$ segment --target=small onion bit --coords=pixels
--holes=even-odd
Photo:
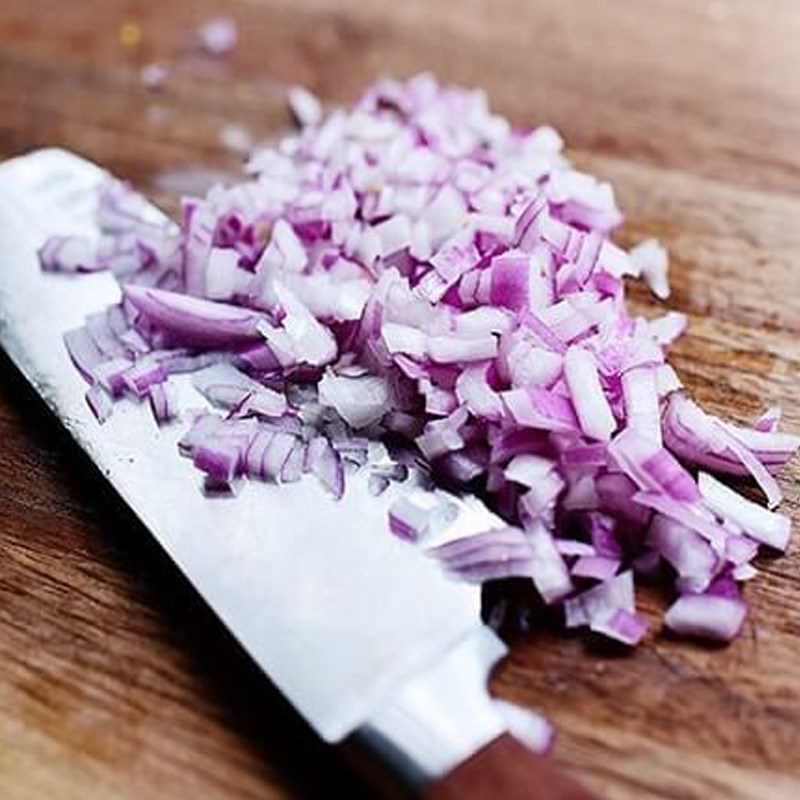
[[[155,420],[158,425],[163,425],[177,418],[180,412],[177,390],[173,383],[166,381],[167,382],[154,384],[149,388],[148,395],[151,411]]]
[[[224,56],[233,51],[237,44],[239,36],[237,24],[231,17],[218,17],[209,20],[199,27],[197,34],[199,43],[203,50],[211,56]]]

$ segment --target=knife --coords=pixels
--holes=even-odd
[[[48,148],[0,164],[0,343],[20,371],[258,665],[322,739],[380,764],[404,793],[439,800],[462,798],[585,800],[592,795],[511,737],[486,689],[489,672],[507,649],[479,619],[480,588],[451,581],[422,550],[389,534],[386,519],[390,505],[413,485],[418,475],[376,497],[369,492],[367,469],[349,476],[344,498],[334,501],[313,478],[282,486],[250,482],[234,500],[203,497],[193,465],[177,454],[181,425],[158,428],[145,408],[122,402],[102,428],[84,402],[85,384],[67,357],[61,335],[119,298],[119,288],[108,273],[75,277],[41,274],[36,251],[52,234],[99,235],[94,222],[97,188],[108,176],[98,167],[66,151]],[[438,536],[484,531],[497,520],[478,500],[441,495],[449,510]],[[184,409],[203,403],[186,378],[176,380]]]

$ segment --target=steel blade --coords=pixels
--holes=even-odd
[[[105,175],[97,167],[64,151],[47,149],[0,165],[0,342],[22,372],[119,493],[264,671],[324,739],[335,742],[354,730],[402,680],[479,627],[479,589],[447,580],[433,560],[387,533],[387,507],[404,487],[393,487],[377,499],[368,492],[366,471],[349,477],[344,499],[335,502],[312,477],[284,487],[250,482],[235,499],[208,499],[200,493],[198,475],[190,463],[178,455],[176,444],[185,424],[158,429],[146,407],[121,402],[102,428],[92,416],[84,400],[86,385],[68,360],[61,334],[119,298],[117,286],[108,274],[74,277],[41,274],[35,251],[52,233],[96,234],[93,218],[95,189]],[[196,400],[187,381],[180,386],[185,406]]]

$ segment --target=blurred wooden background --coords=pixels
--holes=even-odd
[[[240,159],[223,142],[234,123],[259,139],[277,135],[290,123],[283,98],[286,85],[304,82],[327,102],[351,100],[374,77],[430,70],[445,80],[484,86],[496,108],[521,123],[550,122],[562,131],[578,163],[613,181],[628,219],[618,239],[627,244],[655,234],[671,249],[674,293],[667,306],[689,313],[692,327],[675,351],[674,362],[696,396],[711,409],[745,421],[770,402],[784,405],[788,429],[800,429],[800,4],[791,0],[372,0],[40,0],[24,3],[0,0],[0,158],[57,143],[90,157],[170,205],[175,191],[209,170],[232,171]],[[4,798],[318,798],[338,790],[353,798],[369,797],[293,716],[140,529],[130,523],[3,359],[0,368],[0,792]],[[800,547],[795,542],[787,559],[764,560],[762,574],[746,591],[753,607],[743,637],[728,648],[713,649],[656,635],[629,657],[593,653],[582,641],[537,631],[518,643],[493,684],[502,696],[543,708],[560,731],[554,756],[609,798],[798,798],[800,789]],[[215,61],[192,54],[192,29],[217,14],[232,14],[240,25],[241,43],[231,57]],[[159,93],[148,92],[139,81],[140,67],[155,60],[175,62],[170,78]],[[800,522],[800,470],[796,464],[783,476],[787,510]],[[643,599],[654,620],[666,600],[653,591]],[[644,291],[632,293],[641,310],[654,305]]]

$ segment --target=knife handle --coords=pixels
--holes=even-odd
[[[383,797],[393,788],[392,796],[421,798],[431,800],[596,800],[593,795],[558,770],[550,760],[536,755],[507,732],[506,724],[489,694],[487,683],[490,670],[508,651],[495,634],[481,625],[397,689],[352,736],[350,752],[364,775],[383,788]]]
[[[428,786],[423,793],[424,800],[596,800],[595,796],[556,768],[549,759],[532,753],[509,734],[503,734],[441,779]]]

